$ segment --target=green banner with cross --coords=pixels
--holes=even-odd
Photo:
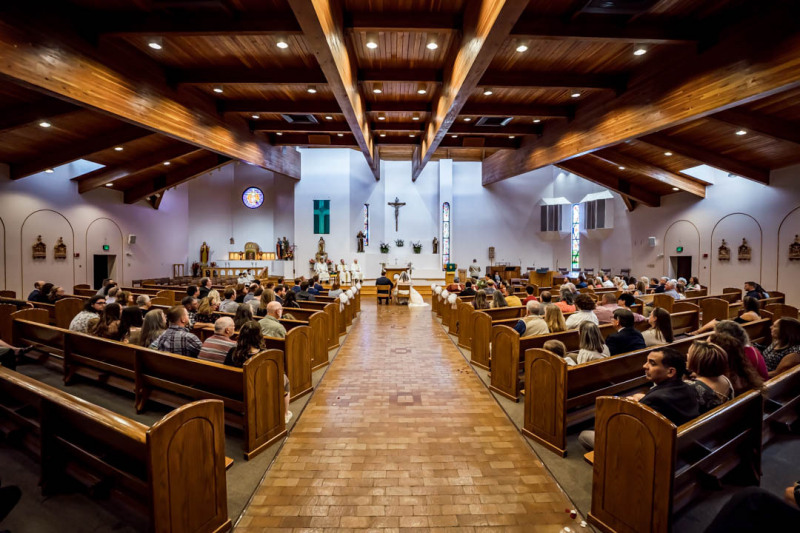
[[[314,234],[330,234],[330,200],[313,200],[314,208],[313,212],[314,220]]]

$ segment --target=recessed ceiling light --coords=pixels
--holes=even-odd
[[[332,116],[328,115],[324,117],[326,118],[324,119],[328,120],[332,120],[333,118]]]
[[[114,150],[120,152],[124,150],[124,147],[120,146],[118,146],[114,148]]]
[[[45,173],[50,173],[48,174],[54,173],[54,170],[51,168],[49,168],[45,170]]]
[[[581,93],[577,92],[576,92],[569,95],[573,98],[577,98],[581,96]]]
[[[484,89],[483,94],[483,95],[488,96],[493,94],[493,92],[492,88],[488,87]]]
[[[674,191],[678,191],[681,190],[677,187],[673,187],[672,190]]]
[[[277,40],[276,44],[278,48],[285,49],[289,46],[285,38],[286,37],[281,36],[277,38]]]
[[[384,121],[386,118],[384,113],[380,113],[378,117],[378,120]]]
[[[213,92],[218,93],[223,93],[223,88],[219,86],[213,88]]]
[[[46,121],[43,121],[39,123],[39,126],[43,128],[47,128],[51,127],[51,123],[50,123]]]
[[[618,166],[618,169],[621,170],[625,170],[625,167],[623,166]]]
[[[541,119],[535,119],[534,118],[533,123],[540,123],[541,121]]]
[[[260,116],[258,114],[254,114],[250,116],[252,117],[251,118],[256,120],[260,119]]]
[[[671,153],[673,152],[665,152],[664,155],[669,157],[670,156],[674,155]]]
[[[113,187],[113,183],[108,183],[104,185],[107,187]]]
[[[366,42],[365,46],[369,49],[374,49],[378,48],[377,35],[378,34],[372,33],[368,33],[366,37]]]
[[[410,136],[408,137],[412,137],[412,139],[415,135],[412,133],[408,135]]]
[[[527,51],[528,50],[528,46],[525,44],[521,44],[516,47],[516,51],[519,53],[522,53]]]
[[[284,134],[281,132],[277,132],[276,134],[277,136],[281,136]]]
[[[747,134],[747,131],[745,130],[738,130],[737,132],[736,130],[736,135],[742,136]]]
[[[641,56],[646,54],[647,53],[647,49],[645,47],[641,46],[635,46],[634,49],[633,54],[636,56]]]
[[[464,120],[466,122],[470,122],[471,120],[471,118],[469,117],[465,117]]]
[[[420,119],[419,113],[414,113],[412,116],[412,120],[415,121],[419,121]]]
[[[342,137],[345,135],[342,133],[338,133],[337,135],[338,137]]]
[[[380,133],[380,137],[386,137],[386,133]]]
[[[451,135],[452,138],[457,138],[458,136],[454,134],[455,135]]]
[[[426,47],[430,50],[434,50],[438,48],[438,45],[434,39],[432,39],[427,43]]]
[[[152,49],[156,50],[160,50],[163,48],[162,44],[162,39],[159,37],[152,37],[148,42],[148,46]]]
[[[508,139],[509,137],[509,139],[513,139],[516,137],[513,135],[509,135]]]
[[[420,83],[419,85],[418,83],[417,92],[419,94],[426,94],[427,92],[427,87],[424,83]]]
[[[170,161],[167,161],[163,162],[163,165],[166,166],[170,166],[171,164],[171,162]]]
[[[376,83],[373,87],[373,93],[377,94],[381,94],[383,91],[383,87],[382,83]]]
[[[313,85],[309,85],[307,89],[307,92],[313,94],[315,94],[317,91],[316,87]]]

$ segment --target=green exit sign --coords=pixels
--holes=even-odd
[[[104,251],[108,251],[110,250],[110,246],[106,244],[103,245],[103,249]]]
[[[684,248],[685,247],[679,246],[676,248],[676,252],[679,253],[683,252]]]

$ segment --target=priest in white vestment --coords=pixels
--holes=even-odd
[[[351,281],[350,271],[349,273],[348,267],[345,263],[344,259],[340,259],[340,263],[337,266],[337,270],[339,274],[339,283],[342,284],[350,285]]]
[[[330,279],[330,277],[327,264],[319,261],[317,261],[314,266],[314,271],[317,276],[319,276],[319,282],[328,282]]]
[[[354,259],[352,264],[350,266],[351,279],[354,281],[363,281],[363,274],[357,259]]]

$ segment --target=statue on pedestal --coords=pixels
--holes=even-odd
[[[209,258],[210,252],[210,248],[204,240],[200,248],[200,262],[202,267],[208,265]]]
[[[282,248],[283,260],[291,260],[293,257],[293,253],[289,243],[288,239],[284,236],[281,243]]]
[[[281,239],[280,240],[280,236],[277,240],[276,245],[275,251],[276,253],[276,259],[279,260],[283,260],[285,257],[285,255]]]
[[[439,242],[437,237],[434,237],[432,241],[432,249],[434,254],[437,254],[438,252],[438,248]]]
[[[363,231],[359,231],[356,237],[357,239],[357,253],[364,253],[364,245],[366,236]]]
[[[316,253],[315,258],[318,263],[326,263],[327,261],[328,255],[325,251],[325,241],[321,236],[318,243],[318,252]]]

